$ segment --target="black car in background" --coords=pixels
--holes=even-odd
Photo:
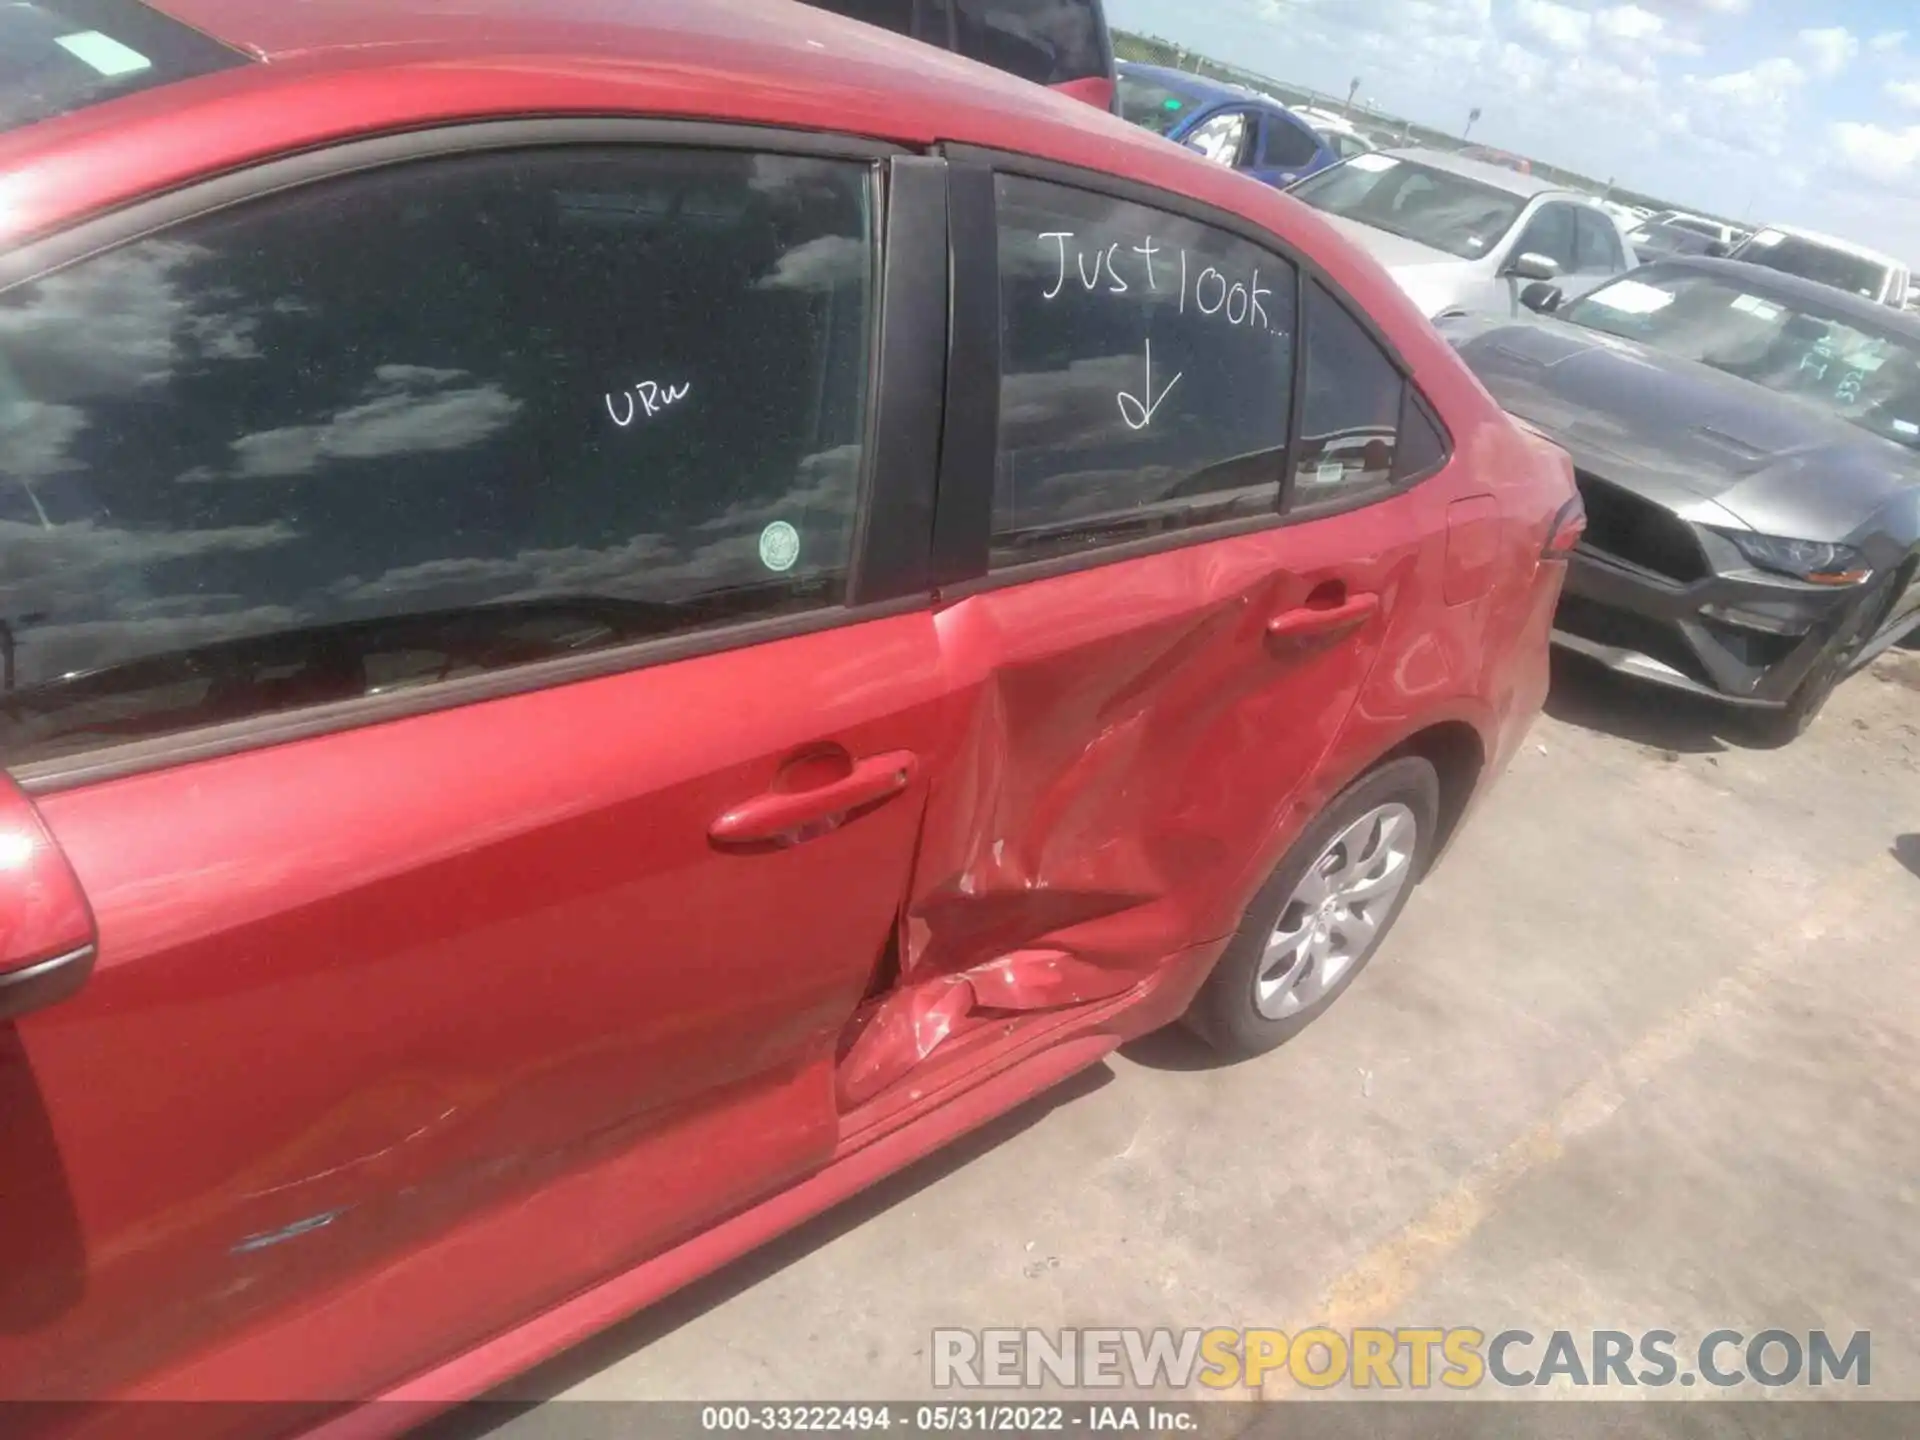
[[[1117,84],[1114,57],[1102,0],[805,0],[811,4],[947,49],[1117,113]]]
[[[1631,676],[1740,704],[1763,739],[1782,741],[1802,732],[1840,681],[1920,624],[1920,588],[1913,585],[1920,548],[1920,319],[1794,276],[1729,260],[1673,257],[1639,268],[1564,306],[1546,286],[1529,287],[1528,304],[1550,313],[1522,322],[1448,321],[1441,327],[1505,409],[1570,451],[1589,518],[1555,620],[1554,640]]]

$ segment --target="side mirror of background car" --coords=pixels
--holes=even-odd
[[[1564,297],[1560,288],[1547,281],[1535,281],[1522,288],[1519,297],[1520,303],[1530,310],[1543,314],[1551,314],[1563,303]]]
[[[1517,278],[1530,281],[1544,281],[1553,279],[1559,272],[1559,266],[1552,258],[1533,252],[1527,252],[1516,257],[1509,266],[1508,273]]]

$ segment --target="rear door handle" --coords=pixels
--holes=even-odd
[[[1297,645],[1309,642],[1325,642],[1340,638],[1363,625],[1377,613],[1380,603],[1378,595],[1371,593],[1356,593],[1331,606],[1305,606],[1285,611],[1275,616],[1267,624],[1267,634],[1270,640],[1285,645]]]
[[[895,751],[860,760],[845,776],[823,784],[791,792],[771,791],[738,804],[710,824],[709,837],[717,843],[731,845],[770,843],[796,844],[832,831],[853,812],[889,799],[907,789],[917,771],[918,757],[911,751]]]

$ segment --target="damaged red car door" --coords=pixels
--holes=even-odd
[[[839,154],[587,142],[561,121],[500,152],[476,126],[382,147],[253,171],[254,198],[158,229],[135,213],[59,241],[84,258],[0,295],[6,365],[35,400],[74,408],[41,480],[23,478],[40,520],[8,528],[6,751],[98,917],[99,964],[77,996],[22,1017],[0,1054],[0,1389],[13,1396],[106,1396],[162,1374],[162,1394],[275,1397],[360,1395],[469,1345],[827,1162],[839,1137],[832,1079],[838,1037],[891,942],[947,710],[935,628],[924,602],[881,615],[848,603],[849,571],[884,568],[856,523],[869,470],[910,473],[873,433],[879,160]],[[937,186],[891,236],[930,235],[927,348],[938,363],[945,223]],[[448,1283],[480,1255],[485,1282]],[[894,283],[922,286],[903,253]]]
[[[969,304],[967,256],[958,256],[956,315],[996,315],[1000,381],[992,446],[981,455],[976,502],[992,510],[954,529],[984,535],[986,577],[947,591],[937,623],[956,686],[956,755],[934,794],[908,912],[900,988],[867,1012],[841,1077],[843,1102],[870,1100],[906,1073],[963,1061],[981,1044],[1004,1038],[1008,1021],[1116,997],[1157,977],[1180,952],[1226,934],[1273,861],[1294,800],[1334,742],[1397,615],[1421,594],[1420,562],[1436,560],[1444,498],[1416,485],[1445,461],[1445,438],[1369,326],[1258,233],[1103,192],[1099,176],[1055,184],[1009,160],[954,173],[956,232],[968,234],[966,206],[995,238],[985,303]]]

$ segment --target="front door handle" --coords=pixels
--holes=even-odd
[[[1380,602],[1377,594],[1357,593],[1345,597],[1336,604],[1321,606],[1309,605],[1283,611],[1268,622],[1266,635],[1275,643],[1288,646],[1309,646],[1331,642],[1362,626],[1378,612]]]
[[[825,783],[794,791],[770,791],[738,804],[712,822],[708,833],[713,841],[722,845],[795,844],[833,831],[853,813],[889,799],[907,789],[917,770],[917,755],[907,750],[873,756],[855,763],[846,775]]]

